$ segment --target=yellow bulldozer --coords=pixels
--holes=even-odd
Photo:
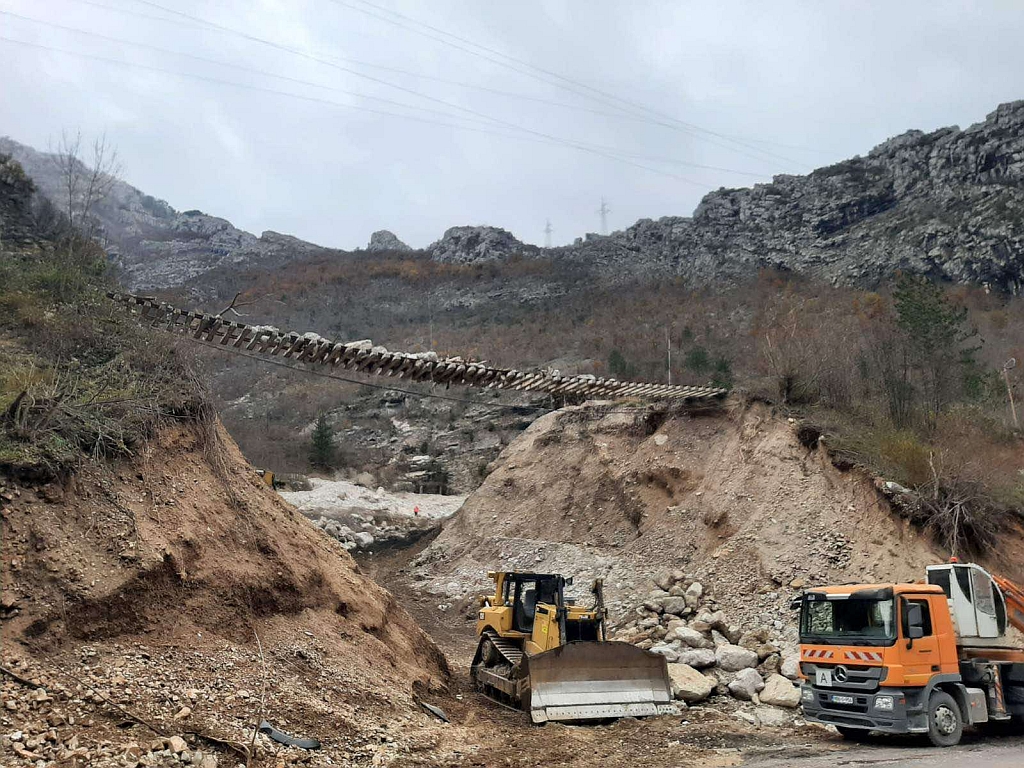
[[[529,712],[533,722],[588,720],[677,714],[665,658],[623,642],[607,641],[605,631],[606,611],[601,580],[595,581],[591,590],[595,599],[593,607],[577,605],[565,596],[565,588],[573,583],[560,575],[516,572],[489,572],[495,584],[494,594],[484,597],[478,614],[477,631],[479,641],[470,672],[476,688],[500,703]]]

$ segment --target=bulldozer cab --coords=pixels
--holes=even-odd
[[[557,610],[564,606],[564,587],[567,581],[559,575],[510,573],[506,575],[505,586],[506,591],[505,604],[512,604],[513,630],[532,635],[539,606],[542,614],[547,616],[551,609]]]

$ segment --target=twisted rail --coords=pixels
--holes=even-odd
[[[724,397],[728,390],[711,387],[682,386],[622,381],[585,375],[563,376],[553,372],[498,368],[454,358],[440,358],[431,353],[419,354],[394,352],[362,342],[354,343],[336,342],[311,333],[282,332],[273,327],[257,326],[226,320],[222,317],[192,310],[183,310],[151,298],[111,291],[108,296],[150,325],[191,337],[196,340],[275,358],[415,381],[549,394],[573,398],[624,398],[631,397],[690,401],[707,400]]]

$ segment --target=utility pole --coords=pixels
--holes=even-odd
[[[1004,379],[1006,384],[1015,429],[1019,429],[1019,424],[1010,381],[1008,372],[1016,366],[1016,358],[1010,358],[1004,363],[1003,368]]]
[[[670,387],[672,384],[672,371],[671,367],[672,363],[671,350],[670,327],[666,327],[665,331],[666,335],[667,359],[667,382]]]
[[[601,235],[607,235],[607,215],[610,210],[607,205],[605,198],[601,197],[601,205],[598,211],[601,217]]]
[[[550,220],[548,219],[544,230],[545,238],[545,248],[548,249],[552,247],[552,239],[551,241],[552,228]]]

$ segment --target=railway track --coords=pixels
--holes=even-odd
[[[432,353],[408,353],[389,351],[366,342],[337,342],[312,333],[282,332],[275,327],[252,325],[228,320],[219,315],[181,309],[155,299],[121,292],[109,292],[108,297],[151,326],[189,337],[195,340],[269,358],[387,377],[430,383],[548,394],[575,400],[598,398],[630,398],[679,401],[708,401],[723,398],[728,391],[720,388],[623,381],[586,375],[565,376],[549,371],[523,371],[453,358],[439,357]]]

